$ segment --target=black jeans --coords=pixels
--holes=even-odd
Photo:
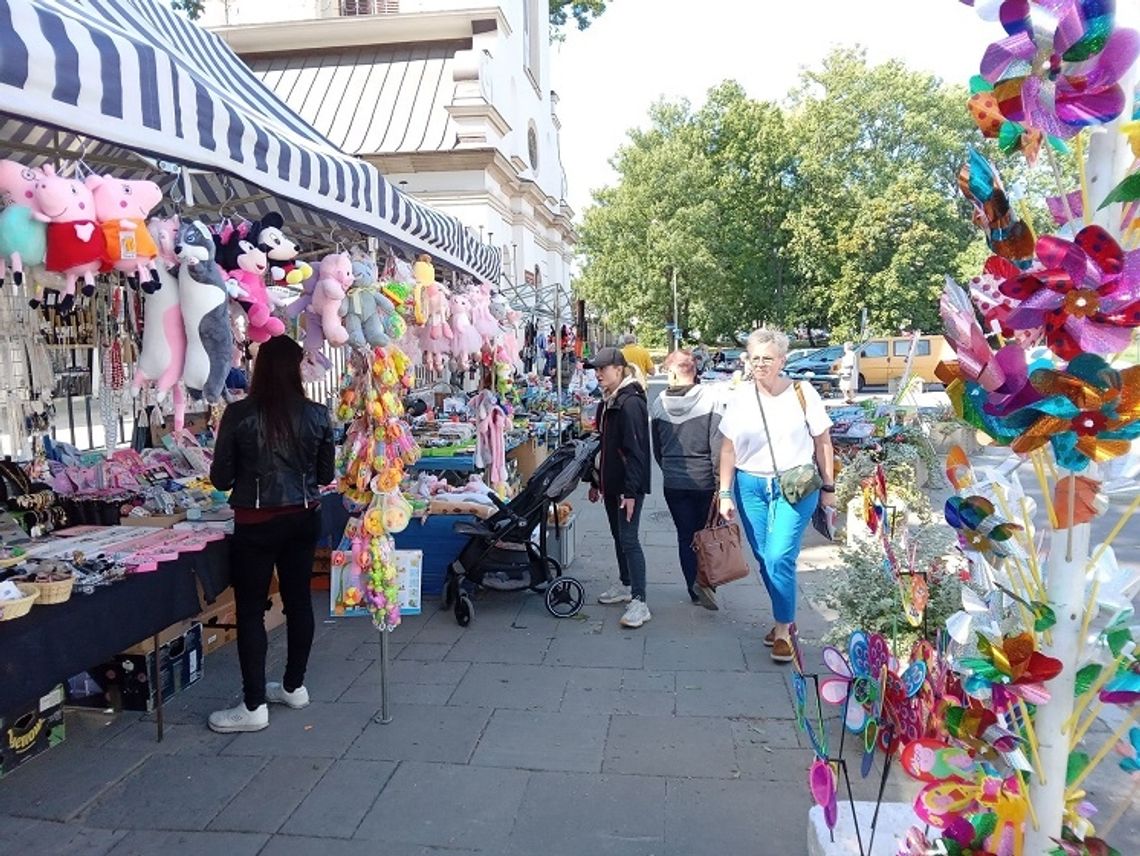
[[[620,496],[605,494],[603,498],[611,533],[614,540],[621,584],[632,587],[632,597],[644,601],[646,597],[646,567],[644,555],[639,540],[639,528],[640,516],[644,503],[644,496],[637,496],[631,520],[627,521],[625,512],[620,508]]]
[[[664,497],[677,531],[680,566],[691,598],[696,599],[695,588],[698,570],[696,556],[692,543],[694,534],[706,525],[715,490],[689,490],[664,487]]]
[[[316,542],[320,533],[320,512],[315,510],[284,515],[259,524],[236,525],[231,544],[231,575],[237,615],[238,650],[246,707],[255,709],[265,702],[267,639],[264,621],[271,579],[276,567],[287,626],[287,661],[282,685],[291,692],[303,684],[315,628],[311,596],[311,578]]]

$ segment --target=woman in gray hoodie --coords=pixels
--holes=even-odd
[[[717,465],[720,443],[719,424],[723,406],[715,386],[697,384],[697,368],[692,352],[677,349],[663,361],[669,380],[669,388],[653,402],[650,409],[653,456],[662,470],[665,499],[677,530],[680,563],[691,600],[713,610],[718,608],[713,590],[698,584],[696,555],[692,547],[693,534],[705,526],[717,489]]]

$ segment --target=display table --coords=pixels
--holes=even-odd
[[[11,710],[43,694],[73,676],[176,623],[200,614],[199,585],[207,601],[212,602],[229,584],[228,540],[208,543],[203,550],[184,554],[160,565],[154,572],[134,574],[90,594],[75,594],[63,604],[34,607],[26,617],[0,623],[0,710]]]

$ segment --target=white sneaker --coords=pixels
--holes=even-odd
[[[620,620],[621,625],[631,628],[638,628],[651,619],[651,614],[646,604],[643,600],[637,599],[631,601],[625,612]]]
[[[291,692],[285,691],[282,684],[275,682],[268,682],[266,686],[266,702],[283,704],[293,709],[301,709],[309,705],[310,701],[308,690],[302,686]]]
[[[607,590],[598,596],[598,603],[605,604],[627,603],[632,600],[631,587],[618,584]]]
[[[248,732],[264,730],[269,724],[268,708],[267,704],[263,704],[253,711],[248,710],[243,701],[233,708],[214,712],[209,716],[208,723],[210,730],[221,733]]]

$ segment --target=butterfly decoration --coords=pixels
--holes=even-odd
[[[1113,3],[1102,0],[1073,0],[1063,3],[1034,0],[1008,0],[996,8],[1007,37],[989,45],[980,63],[980,75],[994,87],[993,94],[997,109],[1007,121],[1048,136],[1069,139],[1086,127],[1107,123],[1119,117],[1125,106],[1125,95],[1119,81],[1140,54],[1140,36],[1130,30],[1115,28]]]
[[[1047,656],[1036,650],[1035,634],[1028,632],[1004,636],[998,641],[994,641],[982,634],[978,634],[978,657],[962,657],[956,666],[965,676],[963,687],[970,696],[982,700],[991,700],[996,705],[1004,706],[1012,700],[1010,696],[1019,697],[1032,704],[1042,704],[1049,701],[1050,695],[1043,684],[1061,674],[1062,661]]]
[[[1006,279],[1000,286],[1001,293],[1017,302],[1017,307],[1008,316],[1005,323],[1015,329],[1044,327],[1046,344],[1062,359],[1070,360],[1082,353],[1113,354],[1125,349],[1131,341],[1132,329],[1140,325],[1140,262],[1125,253],[1108,232],[1097,224],[1080,229],[1073,241],[1054,236],[1044,236],[1036,242],[1036,253],[1042,267]]]
[[[1081,472],[1092,462],[1101,463],[1129,453],[1132,441],[1140,436],[1140,365],[1117,371],[1095,354],[1081,354],[1070,361],[1065,371],[1042,368],[1031,372],[1030,382],[1044,396],[1042,400],[1019,409],[1004,420],[1005,425],[1019,434],[1010,447],[1019,454],[1026,454],[1050,443],[1058,468]]]
[[[1021,557],[1022,551],[1013,534],[1023,529],[1020,525],[1006,521],[998,515],[993,504],[989,499],[979,496],[951,496],[944,506],[944,515],[948,524],[958,532],[959,547],[966,553],[979,553],[996,564],[1011,556]]]

